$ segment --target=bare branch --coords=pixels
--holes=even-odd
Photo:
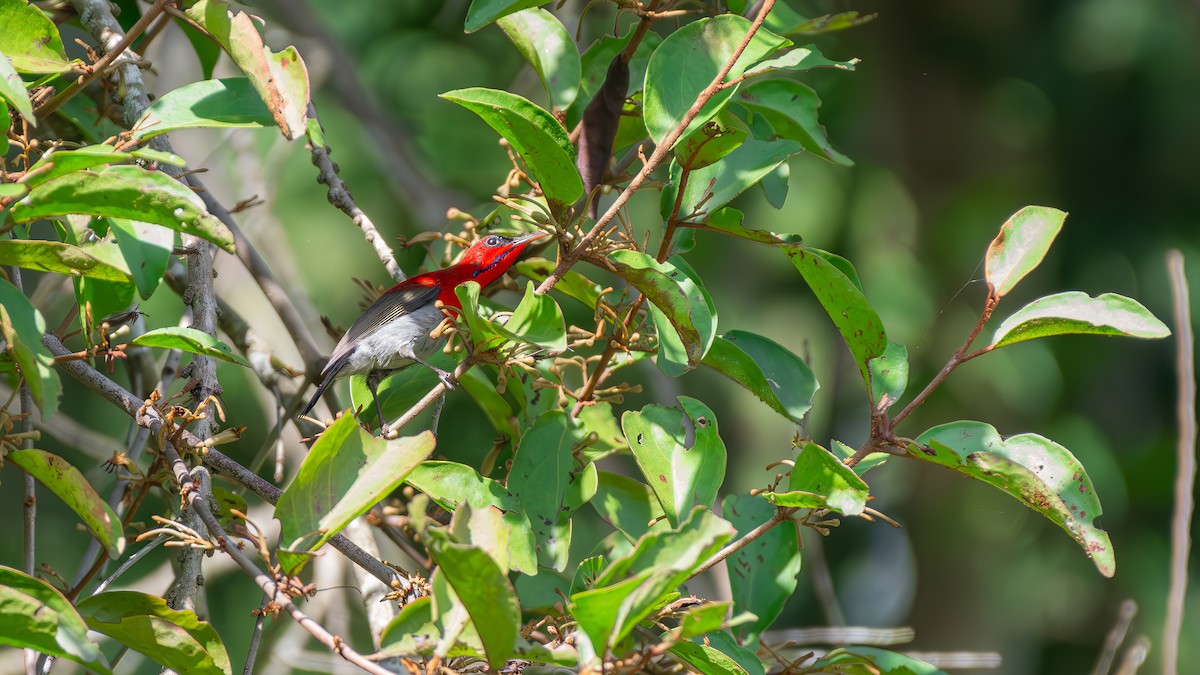
[[[86,387],[100,395],[134,418],[138,424],[147,428],[156,435],[165,422],[152,406],[144,406],[142,401],[84,361],[62,361],[59,366]],[[281,490],[248,470],[239,463],[212,447],[205,451],[205,464],[248,488],[252,492],[272,504],[278,501]],[[328,543],[352,561],[386,583],[390,583],[395,576],[389,568],[341,535],[337,535]],[[70,353],[57,337],[49,333],[43,336],[43,344],[55,355]],[[180,436],[184,442],[198,446],[203,441],[185,430]]]
[[[339,168],[330,157],[330,148],[324,144],[319,147],[310,140],[309,145],[313,163],[319,169],[317,182],[328,186],[327,198],[329,202],[344,212],[363,233],[365,239],[373,247],[378,258],[394,281],[401,282],[407,278],[404,272],[399,268],[392,250],[369,217],[357,206],[347,186],[338,173]],[[310,101],[307,110],[307,116],[311,120],[321,124],[314,104]]]
[[[1196,457],[1196,443],[1197,435],[1194,342],[1190,311],[1189,289],[1185,271],[1184,256],[1177,248],[1167,253],[1167,261],[1174,304],[1175,322],[1177,397],[1176,403],[1178,431],[1177,456],[1171,536],[1170,583],[1163,632],[1163,675],[1172,675],[1178,671],[1179,643],[1182,630],[1188,582],[1188,568],[1191,520],[1194,506],[1193,495],[1197,468]]]

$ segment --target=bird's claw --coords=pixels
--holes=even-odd
[[[454,374],[450,372],[441,370],[436,370],[439,379],[444,386],[449,390],[458,389],[458,381]]]

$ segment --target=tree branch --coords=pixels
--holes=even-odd
[[[105,398],[132,417],[138,424],[147,428],[156,436],[163,426],[164,421],[157,411],[117,384],[84,361],[74,360],[58,363],[60,367],[86,387]],[[239,463],[212,447],[204,453],[206,465],[231,478],[271,504],[275,504],[281,494],[281,490],[248,470]],[[390,583],[395,577],[394,572],[341,535],[337,535],[328,543],[352,561],[386,583]],[[43,344],[56,356],[70,353],[56,336],[48,333],[43,336]],[[185,430],[179,437],[186,443],[198,446],[203,441]]]
[[[330,157],[330,148],[323,143],[319,147],[309,139],[309,146],[313,163],[319,170],[317,182],[328,186],[327,198],[329,202],[344,212],[363,233],[365,239],[373,247],[378,258],[394,281],[398,283],[407,279],[406,274],[399,268],[392,250],[369,217],[358,207],[345,183],[339,176],[339,168]],[[307,110],[308,118],[320,125],[320,121],[314,103],[310,100]]]
[[[565,258],[561,258],[553,271],[535,290],[539,295],[549,291],[584,254],[606,229],[608,225],[654,170],[661,164],[688,126],[713,96],[722,89],[723,82],[760,27],[774,5],[775,0],[765,0],[750,28],[731,56],[711,82],[700,94],[677,125],[656,148],[646,163],[577,245]]]

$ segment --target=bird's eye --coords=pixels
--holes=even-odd
[[[485,244],[490,247],[498,246],[501,242],[500,237],[495,235],[491,235],[485,240]]]

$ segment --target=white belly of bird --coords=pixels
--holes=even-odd
[[[430,334],[441,322],[445,315],[439,308],[429,305],[381,326],[363,338],[349,358],[347,364],[349,372],[389,371],[402,368],[415,362],[413,356],[426,361],[445,344],[446,338],[432,339]]]

